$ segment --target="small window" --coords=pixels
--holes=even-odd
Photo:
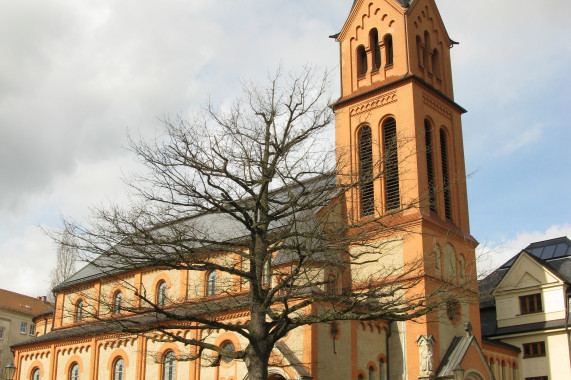
[[[532,342],[534,343],[529,343],[523,344],[523,348],[524,358],[535,357],[545,356],[546,354],[545,346],[545,342]]]
[[[125,372],[125,366],[124,361],[121,357],[115,361],[115,363],[113,369],[113,380],[124,380]]]
[[[20,331],[21,334],[26,334],[27,330],[27,323],[25,322],[21,322]]]
[[[36,324],[32,323],[31,322],[29,330],[29,334],[30,336],[34,336],[35,334],[35,325]]]
[[[226,342],[222,344],[221,348],[228,351],[233,352],[235,352],[235,348],[234,344],[230,341],[226,341]],[[226,356],[222,356],[221,360],[226,363],[229,363],[233,361],[234,359],[230,357]]]
[[[76,303],[75,317],[75,321],[77,322],[81,322],[83,318],[83,307],[84,305],[82,300],[81,300]]]
[[[164,357],[164,359],[163,380],[175,380],[176,376],[176,356],[173,351],[168,351]]]
[[[392,35],[388,34],[384,36],[383,40],[385,48],[385,53],[386,57],[385,58],[386,62],[386,66],[391,66],[393,63],[393,44]]]
[[[359,169],[361,217],[373,216],[374,212],[374,194],[373,171],[372,146],[372,134],[370,126],[366,125],[359,130]]]
[[[122,293],[121,291],[117,291],[114,296],[113,299],[113,314],[120,314],[122,309]]]
[[[40,380],[40,372],[39,368],[35,368],[32,372],[32,380]]]
[[[70,377],[69,375],[70,380],[79,380],[79,365],[76,363],[74,363],[70,368]]]
[[[4,327],[0,327],[0,339],[3,339],[4,335]]]
[[[164,306],[166,302],[167,292],[167,285],[165,281],[160,281],[157,287],[157,305],[160,306]]]
[[[370,48],[373,53],[373,70],[377,70],[380,68],[381,64],[381,56],[379,42],[378,32],[376,28],[372,28],[369,34],[369,38]]]
[[[335,275],[331,274],[329,274],[326,281],[325,285],[325,289],[326,293],[330,295],[334,295],[337,293],[336,284],[337,280]]]
[[[519,297],[520,305],[520,311],[522,315],[527,314],[533,313],[542,312],[542,305],[541,294],[536,294],[528,295]]]
[[[361,374],[359,374],[357,379],[360,380],[364,380],[364,376]]]
[[[207,288],[206,295],[209,296],[213,296],[217,294],[217,271],[213,271],[208,274],[207,279]]]
[[[448,300],[446,304],[446,311],[448,319],[453,323],[457,323],[459,321],[461,314],[461,306],[458,300]]]
[[[367,56],[364,45],[359,45],[357,48],[357,75],[359,76],[363,76],[367,73],[368,67],[367,60]]]

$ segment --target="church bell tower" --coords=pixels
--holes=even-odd
[[[434,0],[355,0],[342,30],[334,37],[340,45],[341,96],[335,104],[337,160],[341,164],[339,181],[358,181],[360,185],[347,192],[347,209],[353,221],[386,215],[406,227],[406,233],[395,231],[381,238],[398,241],[403,263],[419,260],[423,263],[421,291],[428,295],[444,283],[467,284],[468,293],[476,294],[475,248],[478,244],[470,234],[461,117],[466,111],[455,102],[453,93],[450,50],[456,43],[448,35]],[[454,297],[441,308],[412,322],[393,322],[390,353],[395,373],[399,365],[404,374],[402,378],[432,377],[455,337],[466,335],[465,327],[469,322],[474,330],[470,332],[481,344],[479,309],[477,302],[469,303],[459,293],[456,301]],[[426,347],[430,347],[430,367],[419,358]]]

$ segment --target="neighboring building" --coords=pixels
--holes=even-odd
[[[569,327],[571,320],[569,315],[571,291],[571,241],[566,237],[532,243],[480,282],[482,335],[486,341],[500,342],[518,347],[521,351],[521,371],[523,379],[571,379],[571,344]],[[500,372],[504,361],[499,357],[490,355],[489,359],[494,370]]]
[[[365,166],[374,171],[371,159],[389,151],[394,140],[407,140],[406,150],[397,143],[399,160],[387,157],[385,175],[345,194],[346,217],[359,219],[388,213],[407,222],[407,232],[397,231],[381,240],[391,251],[392,265],[400,269],[407,263],[421,260],[424,269],[421,285],[410,291],[426,293],[444,284],[475,284],[475,239],[470,235],[461,120],[464,109],[454,102],[449,50],[455,42],[449,37],[433,0],[356,0],[344,25],[335,38],[340,43],[341,97],[334,105],[336,117],[336,141],[338,152],[349,151],[351,160],[336,180],[343,182],[347,177],[360,178]],[[162,306],[167,299],[212,309],[229,293],[237,299],[248,291],[238,278],[218,276],[216,270],[200,277],[187,270],[135,269],[108,277],[103,256],[82,269],[56,288],[57,294],[52,331],[33,340],[16,346],[17,379],[146,379],[238,380],[247,377],[244,362],[222,359],[217,366],[205,366],[206,360],[176,361],[179,356],[192,354],[194,349],[168,340],[165,335],[147,336],[126,335],[115,332],[112,325],[87,317],[95,313],[100,319],[120,313],[122,301],[140,308],[142,292]],[[463,294],[453,293],[447,307],[412,321],[399,323],[349,321],[300,327],[278,342],[270,362],[270,380],[315,379],[376,379],[407,380],[444,378],[462,380],[495,379],[485,357],[503,356],[512,369],[502,380],[517,379],[517,347],[481,342],[479,307],[476,303],[461,303]],[[196,223],[218,226],[225,239],[239,238],[241,231],[222,215],[211,213],[196,218]],[[210,331],[206,341],[219,346],[244,347],[248,341],[229,331]],[[217,316],[227,321],[248,321],[248,309],[237,307]],[[291,255],[278,253],[272,260],[272,270],[292,263]],[[172,334],[202,339],[200,331],[181,327]],[[218,260],[232,260],[232,256],[223,252],[213,255]],[[362,275],[351,271],[351,282]],[[421,207],[405,208],[419,200]],[[316,271],[314,275],[325,278],[326,274]],[[371,262],[368,270],[379,271]],[[469,292],[478,293],[473,285]]]
[[[14,358],[10,346],[14,344],[28,340],[32,337],[36,336],[35,324],[33,322],[33,317],[39,314],[53,312],[53,305],[47,302],[45,297],[41,297],[35,298],[2,289],[0,289],[0,379],[5,379],[4,374],[4,369]]]

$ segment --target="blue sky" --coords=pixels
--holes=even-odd
[[[170,0],[159,2],[147,0],[93,0],[75,3],[65,0],[0,0],[0,178],[0,287],[32,295],[46,294],[48,287],[48,272],[55,262],[55,246],[38,228],[58,226],[61,214],[83,221],[89,213],[89,207],[110,199],[120,202],[126,198],[120,175],[134,169],[133,156],[125,149],[127,132],[149,137],[161,132],[159,118],[197,111],[209,96],[222,103],[235,97],[243,79],[261,80],[281,62],[290,69],[310,63],[337,71],[338,45],[327,36],[339,32],[353,0],[240,1]],[[571,3],[563,0],[534,1],[436,0],[450,37],[461,43],[452,49],[453,78],[456,101],[469,111],[463,117],[466,163],[469,174],[468,189],[472,233],[482,244],[482,252],[487,252],[482,268],[498,265],[533,241],[571,234],[570,163],[568,147],[571,136],[569,110],[571,102],[571,28],[568,23]],[[334,95],[338,94],[338,83],[334,83]]]

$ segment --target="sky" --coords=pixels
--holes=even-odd
[[[0,0],[0,287],[37,297],[49,293],[49,271],[55,264],[56,246],[43,230],[61,226],[61,215],[82,221],[89,216],[91,208],[109,201],[121,202],[127,198],[121,175],[137,169],[133,155],[128,149],[128,135],[150,138],[161,134],[164,118],[189,115],[211,98],[216,102],[230,102],[239,92],[242,80],[262,80],[280,64],[290,70],[309,64],[338,71],[338,44],[328,37],[341,29],[353,0],[222,0],[218,1],[148,0]],[[568,150],[571,134],[569,111],[571,103],[571,38],[571,2],[564,0],[533,1],[529,0],[435,0],[450,36],[460,43],[451,50],[455,100],[469,112],[462,116],[472,235],[480,242],[479,253],[483,253],[482,272],[498,266],[534,241],[571,235],[571,155]],[[332,84],[335,98],[339,93],[339,83]]]

